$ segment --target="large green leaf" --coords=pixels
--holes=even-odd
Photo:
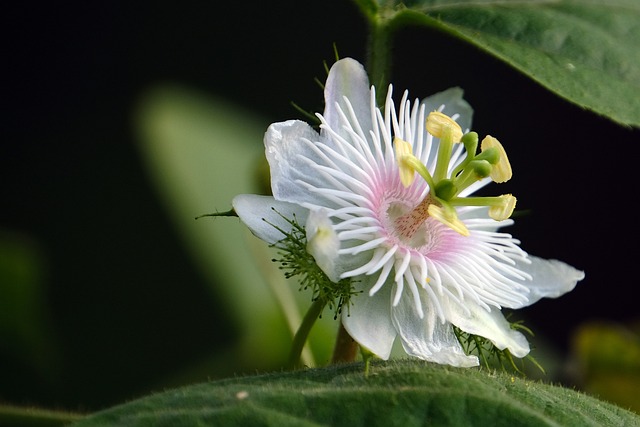
[[[75,427],[94,426],[179,426],[210,425],[239,426],[251,425],[272,426],[418,426],[633,426],[640,425],[640,416],[573,390],[481,370],[453,368],[416,361],[397,361],[372,365],[370,375],[364,376],[362,364],[342,365],[321,369],[238,378],[196,385],[162,393],[125,404],[91,416],[77,423]]]
[[[443,31],[472,44],[504,61],[558,95],[580,106],[625,125],[640,126],[640,8],[640,2],[633,0],[535,0],[528,1],[452,0],[408,0],[404,1],[368,0],[356,0],[374,25],[374,34],[383,34],[411,24],[423,25]]]

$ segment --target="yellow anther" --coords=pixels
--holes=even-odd
[[[489,211],[489,216],[496,221],[500,221],[508,219],[510,217],[514,210],[517,200],[513,195],[509,194],[506,194],[496,197],[502,201],[502,203],[496,205],[490,206]]]
[[[463,222],[458,218],[455,210],[451,207],[447,208],[443,208],[434,204],[430,204],[428,208],[429,215],[460,234],[464,236],[468,236],[470,235],[469,231]]]
[[[451,136],[454,143],[460,142],[463,135],[463,132],[459,124],[448,116],[440,112],[434,111],[429,114],[426,121],[426,128],[429,133],[438,138],[442,138],[446,129],[449,128],[451,132]]]
[[[398,162],[400,179],[405,188],[410,186],[415,179],[415,173],[416,171],[412,165],[407,160],[414,157],[410,143],[394,136],[394,147],[396,162]]]
[[[489,135],[482,140],[481,149],[483,151],[489,148],[494,148],[498,150],[499,156],[499,160],[492,168],[490,175],[493,181],[497,183],[507,182],[512,176],[512,171],[511,166],[505,151],[501,143],[495,138]]]

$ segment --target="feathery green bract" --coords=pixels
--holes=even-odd
[[[351,279],[342,279],[336,283],[332,282],[320,268],[306,248],[307,242],[305,228],[298,223],[296,218],[287,218],[281,215],[292,227],[290,232],[271,224],[283,234],[283,239],[271,246],[277,248],[280,257],[271,260],[280,264],[279,268],[283,270],[286,278],[298,277],[301,290],[312,289],[312,301],[320,300],[325,302],[334,312],[335,320],[340,315],[346,303],[347,309],[354,292]]]

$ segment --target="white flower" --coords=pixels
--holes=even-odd
[[[491,173],[503,181],[510,177],[510,167],[502,146],[493,137],[482,145],[483,154],[476,157],[465,150],[477,146],[477,138],[469,144],[461,132],[469,129],[472,111],[457,87],[418,102],[409,102],[406,91],[396,111],[391,86],[382,112],[375,105],[375,88],[370,88],[364,68],[353,59],[342,59],[332,66],[325,87],[326,106],[319,133],[304,122],[293,120],[272,124],[265,135],[266,155],[270,166],[273,197],[240,194],[233,201],[234,210],[255,235],[272,244],[284,237],[273,225],[289,230],[291,226],[281,217],[293,218],[307,226],[308,249],[331,280],[351,278],[358,292],[348,310],[343,310],[342,321],[349,334],[361,345],[383,359],[388,358],[397,337],[408,354],[422,359],[457,366],[475,366],[479,359],[465,354],[453,331],[453,325],[465,332],[487,338],[499,349],[507,349],[518,358],[529,353],[528,341],[505,320],[500,308],[515,309],[530,305],[543,297],[557,297],[573,289],[585,274],[562,262],[529,256],[510,235],[496,230],[513,222],[508,219],[516,200],[512,195],[482,199],[468,196],[491,181]],[[427,114],[436,110],[440,113],[432,116],[429,128],[438,138],[425,130]],[[394,151],[394,138],[398,143],[398,155]],[[492,151],[483,152],[489,147],[498,147]]]

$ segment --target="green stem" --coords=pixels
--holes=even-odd
[[[419,159],[412,155],[410,156],[406,156],[401,160],[417,172],[428,184],[433,196],[435,197],[437,196],[435,193],[436,183],[427,168]]]
[[[309,334],[313,326],[327,303],[325,299],[319,297],[312,303],[304,317],[293,339],[292,346],[289,358],[289,366],[292,368],[300,367],[300,358]]]
[[[440,138],[440,144],[438,149],[436,166],[433,177],[435,182],[438,182],[446,178],[454,142],[452,129],[447,125],[443,130],[442,136]]]
[[[377,105],[384,105],[390,80],[392,56],[391,51],[391,44],[392,32],[387,20],[379,14],[370,17],[370,28],[367,55],[367,68],[369,75],[370,81],[376,88]]]
[[[84,416],[80,414],[42,409],[18,407],[9,405],[0,405],[0,425],[5,426],[24,426],[55,427],[70,424],[83,418]]]

